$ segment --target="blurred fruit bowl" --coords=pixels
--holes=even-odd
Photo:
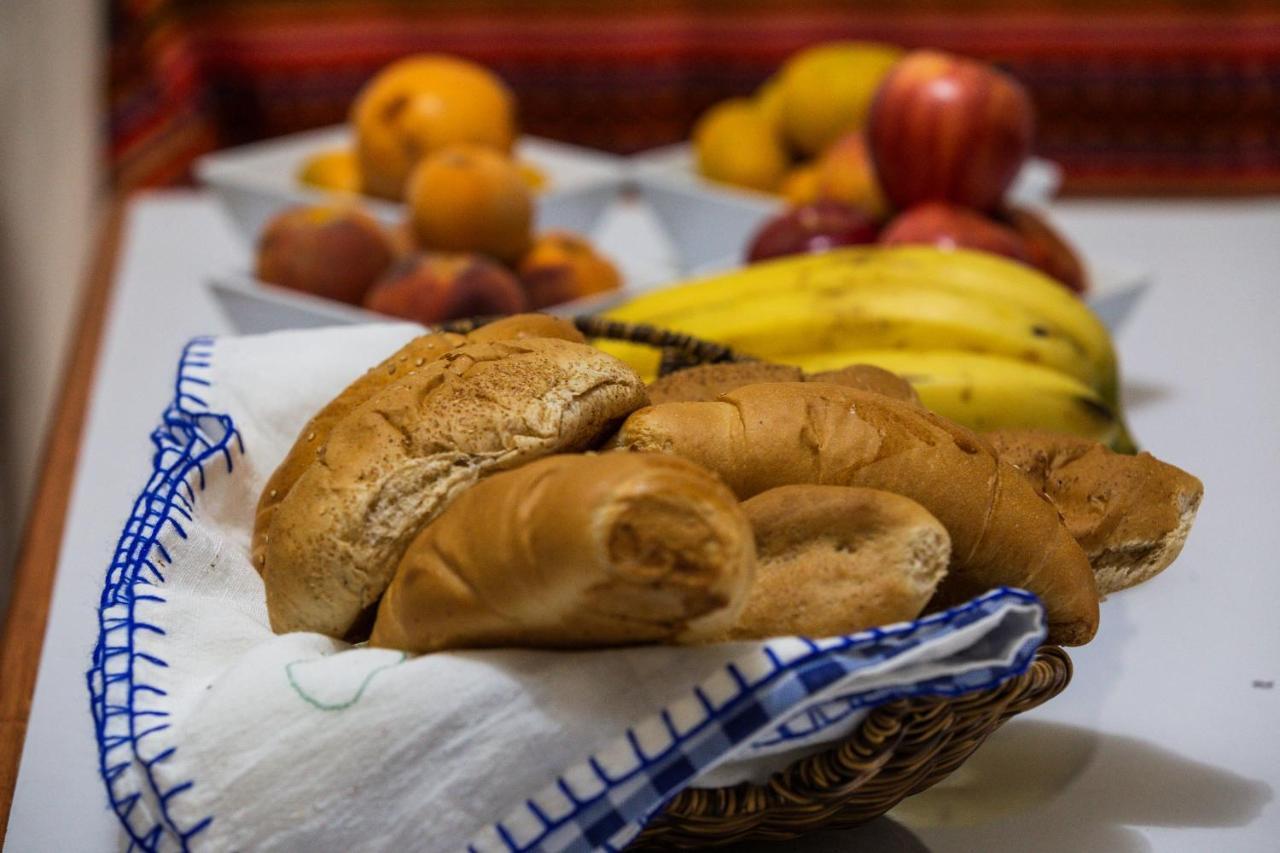
[[[270,218],[289,206],[327,202],[344,194],[311,186],[298,179],[306,165],[324,152],[350,148],[353,141],[349,124],[291,135],[218,152],[200,158],[195,169],[198,179],[216,194],[242,235],[252,243]],[[535,191],[537,230],[562,229],[589,234],[622,188],[627,171],[626,160],[609,154],[545,139],[525,136],[518,141],[515,154],[520,163],[534,168],[542,185]],[[389,225],[405,220],[405,205],[363,195],[351,194],[368,212]]]
[[[682,271],[694,270],[705,263],[707,253],[723,258],[739,251],[762,221],[788,205],[783,197],[711,180],[697,172],[693,147],[687,143],[680,143],[638,154],[631,158],[631,176],[667,233],[677,253],[677,262]],[[1061,169],[1054,162],[1033,157],[1026,162],[1008,193],[1008,201],[1019,206],[1038,206],[1047,203],[1057,194],[1062,178]],[[688,217],[679,211],[690,206],[702,207],[707,213],[725,217],[723,223],[712,219],[702,228],[689,229]]]

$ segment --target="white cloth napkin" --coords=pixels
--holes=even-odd
[[[1023,671],[1043,638],[1043,611],[1034,597],[1019,590],[998,590],[943,614],[854,636],[811,640],[796,637],[689,649],[658,647],[586,652],[482,651],[409,657],[393,650],[358,648],[316,634],[271,634],[261,581],[247,559],[252,517],[259,489],[309,416],[355,377],[419,331],[396,324],[194,341],[183,352],[173,399],[153,437],[157,452],[108,570],[99,614],[100,636],[88,678],[104,783],[132,844],[144,850],[582,850],[621,847],[682,787],[763,778],[796,756],[849,733],[868,707],[899,696],[981,689]]]

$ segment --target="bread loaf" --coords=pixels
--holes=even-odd
[[[353,410],[384,388],[401,378],[410,370],[422,367],[442,354],[466,343],[532,337],[551,337],[583,343],[585,339],[572,324],[562,319],[540,314],[520,314],[494,321],[465,336],[446,332],[424,334],[411,340],[390,356],[361,375],[306,423],[288,453],[269,479],[260,496],[257,506],[251,548],[252,563],[260,571],[265,560],[266,538],[275,509],[303,473],[322,451],[334,426]]]
[[[769,382],[808,381],[827,382],[879,393],[908,402],[919,403],[919,398],[911,384],[896,374],[874,365],[856,364],[841,369],[806,375],[798,367],[764,362],[729,362],[696,366],[676,371],[649,384],[649,395],[652,403],[715,400],[723,394],[747,385]]]
[[[1068,530],[1084,550],[1092,566],[1100,593],[1104,595],[1142,583],[1165,569],[1178,556],[1186,540],[1203,496],[1203,484],[1195,477],[1146,453],[1127,455],[1115,453],[1095,442],[1070,436],[1035,431],[1010,429],[986,434],[1002,460],[1015,466],[1056,506]]]
[[[335,425],[324,449],[280,503],[270,522],[263,572],[272,627],[277,631],[308,630],[335,636],[345,636],[365,609],[377,602],[409,540],[460,493],[488,473],[517,466],[549,454],[589,448],[613,424],[646,402],[644,384],[626,364],[587,345],[545,338],[470,344],[450,350],[376,393]]]
[[[757,553],[757,573],[741,615],[728,634],[728,639],[745,640],[792,634],[821,637],[852,633],[875,626],[913,619],[926,607],[946,571],[950,556],[950,539],[944,526],[916,502],[896,494],[870,489],[840,486],[796,485],[772,488],[742,503],[754,534]]]
[[[684,459],[654,454],[610,453],[597,455],[558,455],[492,476],[465,492],[409,545],[379,608],[370,644],[417,652],[469,647],[585,648],[637,643],[696,641],[721,634],[731,625],[746,596],[754,569],[752,534],[734,495],[711,474]]]
[[[552,338],[585,344],[585,338],[571,321],[546,314],[532,313],[524,313],[498,319],[477,328],[467,334],[467,342],[474,343],[510,340],[521,340],[533,337]]]
[[[1041,597],[1047,609],[1052,641],[1068,644],[1086,643],[1097,631],[1098,601],[1093,575],[1083,551],[1064,527],[1054,507],[1014,468],[997,460],[994,450],[974,433],[911,404],[843,386],[814,382],[757,384],[729,392],[718,401],[667,403],[641,409],[626,420],[618,436],[618,446],[682,455],[718,473],[740,498],[746,499],[777,486],[802,483],[863,486],[892,492],[914,499],[943,523],[952,540],[952,563],[930,607],[949,606],[1001,585],[1024,587]]]
[[[745,385],[766,382],[800,381],[804,375],[799,367],[761,362],[728,362],[693,366],[676,371],[656,380],[649,385],[649,396],[652,403],[715,400],[722,394]]]
[[[843,368],[806,375],[806,381],[831,383],[878,393],[902,401],[920,405],[920,399],[913,386],[905,379],[897,374],[878,366],[866,364],[853,364]]]

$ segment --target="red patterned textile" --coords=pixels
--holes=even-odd
[[[1280,3],[1264,2],[1050,0],[959,2],[924,0],[681,2],[677,0],[611,4],[573,0],[435,0],[111,0],[110,163],[115,184],[122,189],[185,181],[193,157],[214,148],[342,121],[359,85],[386,63],[409,52],[436,51],[463,55],[494,68],[519,96],[524,130],[624,154],[683,139],[700,111],[726,96],[748,93],[792,52],[810,43],[839,38],[862,38],[951,50],[994,61],[1027,84],[1039,109],[1038,153],[1064,165],[1068,193],[1280,192]]]

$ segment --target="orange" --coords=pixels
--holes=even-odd
[[[781,71],[782,89],[780,113],[783,133],[788,143],[803,155],[814,156],[846,134],[863,128],[875,92],[887,72],[903,53],[899,48],[882,44],[858,42],[832,42],[805,49],[788,60]]]
[[[857,132],[843,137],[825,151],[816,162],[815,186],[817,196],[855,205],[878,220],[888,218],[889,205],[880,187],[864,134]]]
[[[362,183],[358,164],[354,152],[349,149],[334,149],[320,152],[308,158],[304,163],[298,175],[299,182],[318,188],[337,192],[360,193]]]
[[[780,131],[782,126],[782,108],[784,91],[780,77],[776,75],[766,80],[756,91],[754,98],[761,113],[769,123],[776,131]]]
[[[788,168],[788,158],[781,142],[766,116],[755,102],[744,98],[734,98],[716,105],[700,118],[693,131],[693,140],[699,172],[710,179],[766,192],[775,190]]]
[[[497,151],[474,145],[442,148],[424,158],[410,176],[408,195],[413,232],[419,244],[428,249],[458,252],[480,252],[509,264],[517,262],[530,246],[533,209],[531,193],[518,166]]]
[[[422,54],[397,61],[380,72],[362,89],[352,108],[357,154],[365,192],[393,200],[403,199],[409,174],[420,158],[447,145],[465,143],[491,147],[505,153],[510,151],[516,136],[515,103],[511,92],[495,74],[475,63],[447,55]]]

